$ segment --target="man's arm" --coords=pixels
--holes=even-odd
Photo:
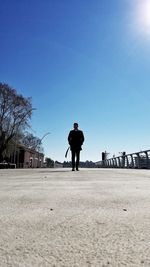
[[[68,141],[69,145],[71,145],[72,137],[71,130],[68,136]]]
[[[81,145],[82,145],[85,139],[84,136],[83,132],[81,130],[81,136],[80,141],[81,139]]]

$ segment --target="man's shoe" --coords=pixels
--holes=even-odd
[[[76,171],[79,171],[78,167],[77,169],[76,167]]]
[[[75,171],[74,167],[72,170],[73,171]]]

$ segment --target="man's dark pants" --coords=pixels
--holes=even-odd
[[[74,170],[75,166],[77,171],[78,170],[80,157],[80,150],[72,150],[72,167]],[[75,163],[75,159],[76,157],[76,161]]]

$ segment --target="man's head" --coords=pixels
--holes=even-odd
[[[78,128],[78,123],[74,123],[74,124],[73,126],[76,131]]]

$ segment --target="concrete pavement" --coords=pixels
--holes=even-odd
[[[128,266],[133,267],[150,266],[150,170],[144,170],[101,169],[82,169],[78,172],[73,172],[69,169],[20,169],[15,170],[0,170],[0,267],[47,267],[51,266],[62,267],[75,267],[79,266],[86,267],[106,267],[110,266],[115,267]]]

